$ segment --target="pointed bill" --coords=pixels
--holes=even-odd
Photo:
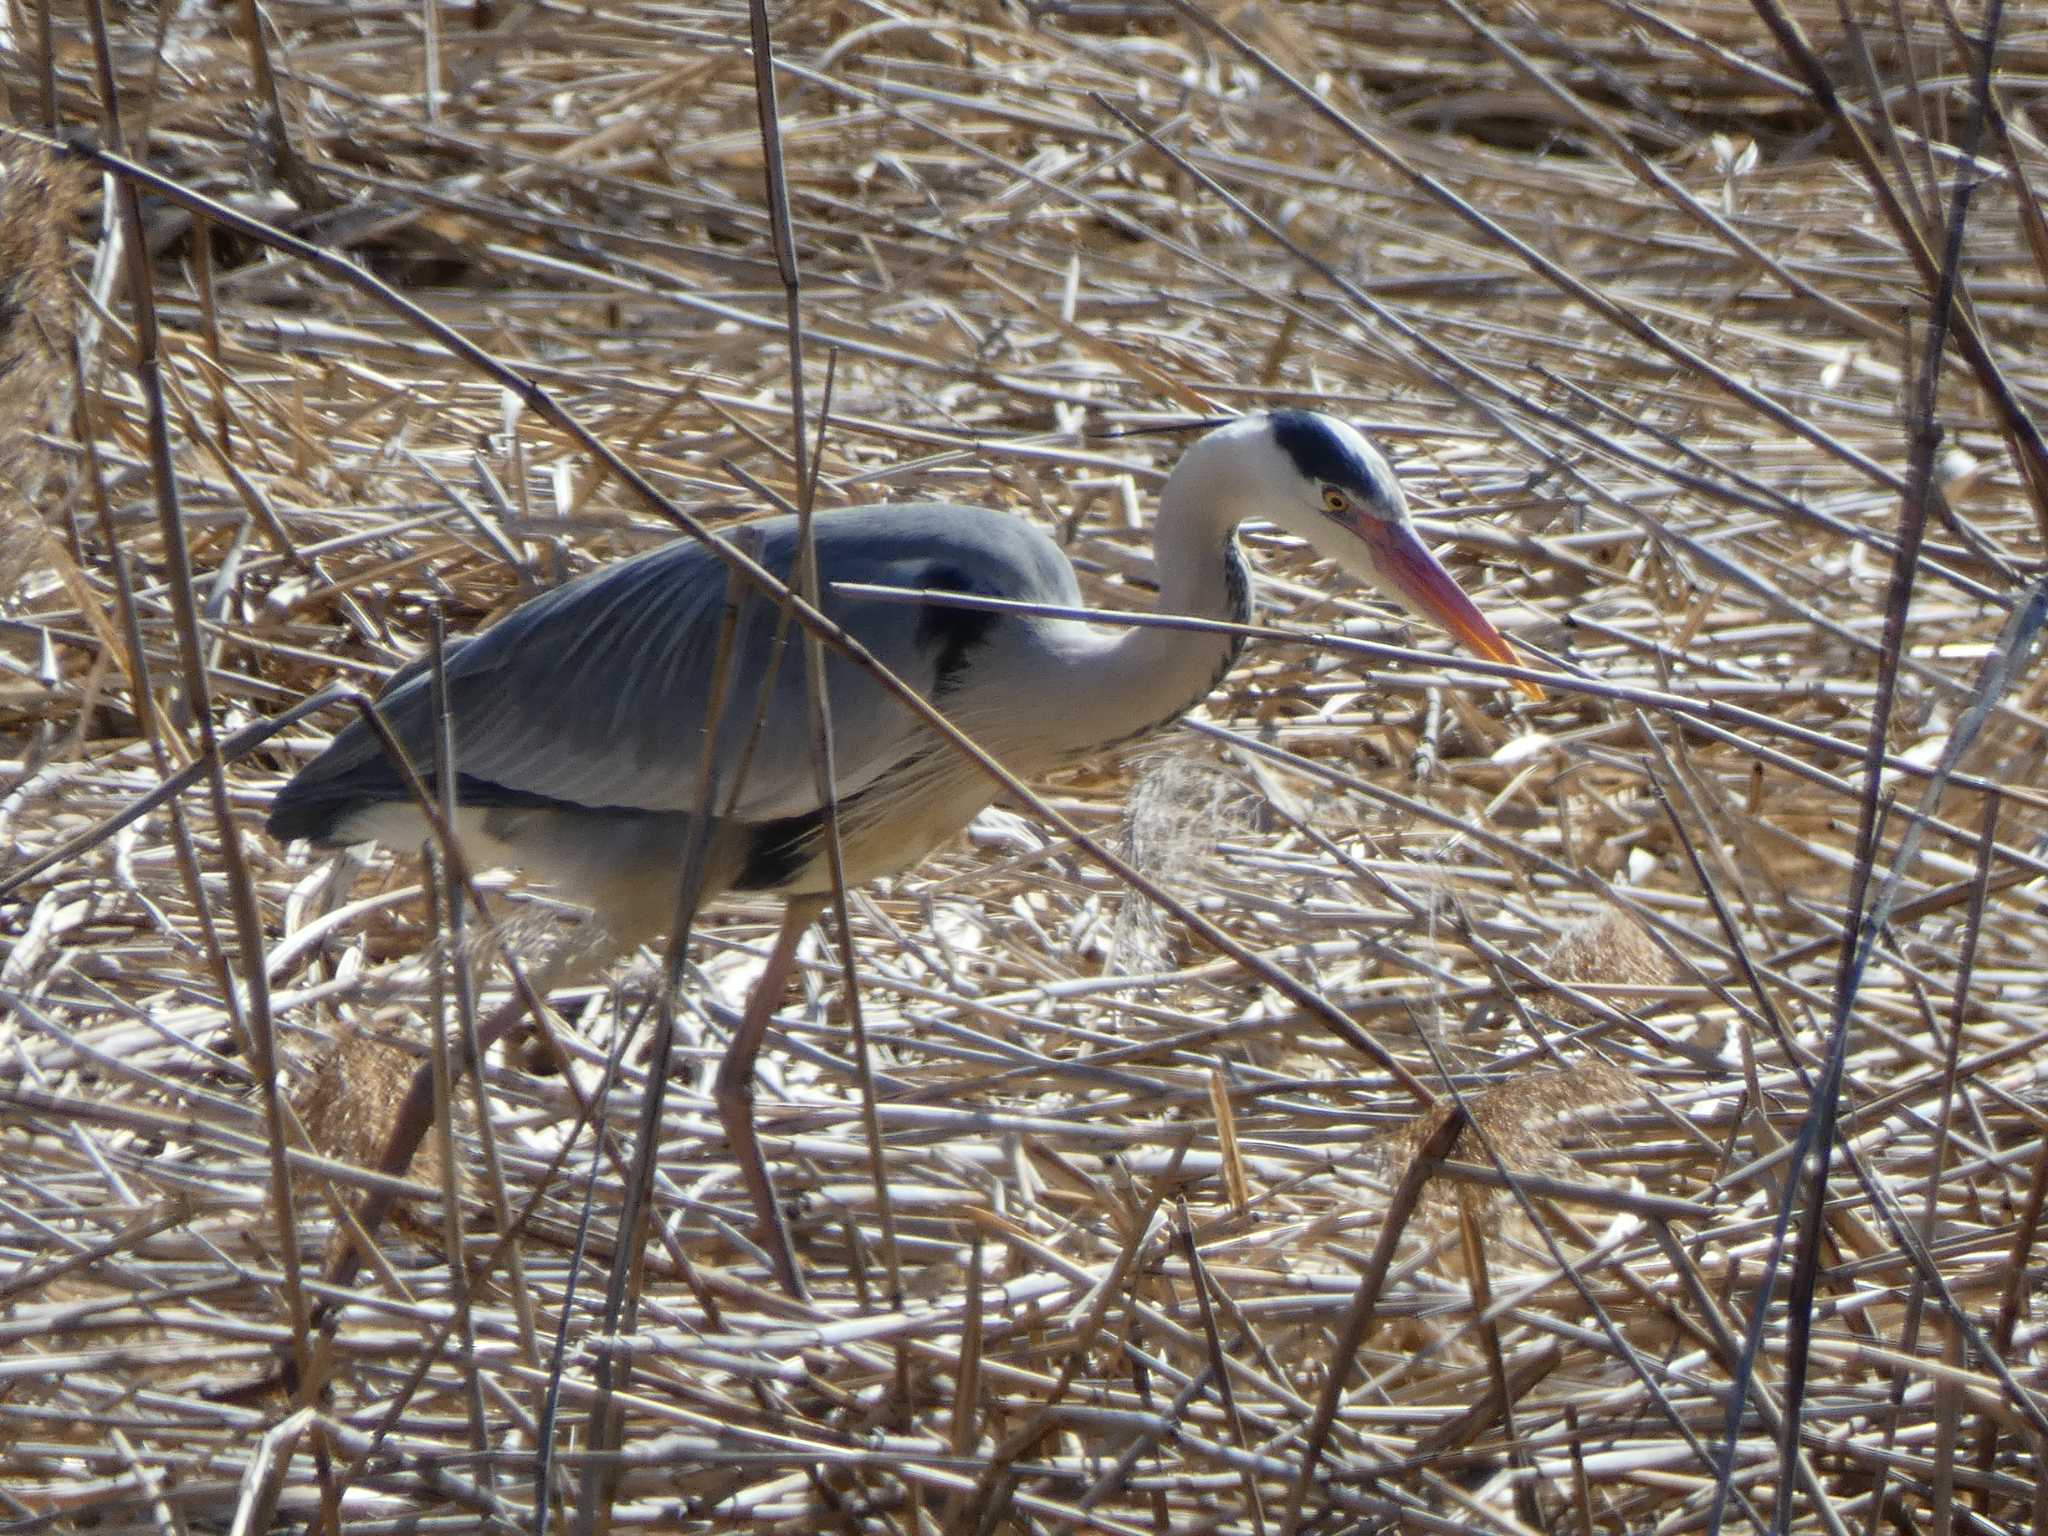
[[[1387,521],[1371,526],[1366,532],[1378,569],[1388,584],[1414,612],[1436,624],[1473,653],[1491,661],[1516,666],[1527,665],[1501,633],[1491,624],[1409,525]],[[1542,701],[1546,696],[1542,688],[1526,679],[1507,679],[1512,685],[1533,700]]]

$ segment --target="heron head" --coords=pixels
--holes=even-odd
[[[1222,433],[1242,434],[1242,447],[1261,488],[1256,512],[1303,539],[1355,577],[1371,585],[1403,609],[1438,626],[1478,656],[1498,662],[1520,665],[1521,659],[1418,536],[1400,486],[1385,458],[1354,427],[1319,412],[1279,410],[1235,422]],[[1515,683],[1525,694],[1541,700],[1542,690],[1530,682]]]

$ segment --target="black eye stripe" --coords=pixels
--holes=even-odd
[[[1304,478],[1335,488],[1350,496],[1370,502],[1380,495],[1377,477],[1362,456],[1338,434],[1329,418],[1313,412],[1288,409],[1272,412],[1269,419],[1275,441]]]

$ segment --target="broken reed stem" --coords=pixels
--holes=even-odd
[[[1330,1354],[1324,1389],[1305,1436],[1300,1462],[1280,1526],[1281,1536],[1296,1536],[1303,1516],[1307,1495],[1343,1399],[1345,1383],[1354,1360],[1370,1336],[1388,1272],[1401,1237],[1435,1166],[1448,1156],[1467,1124],[1467,1113],[1461,1105],[1454,1104],[1440,1111],[1437,1123],[1418,1146],[1391,1197],[1372,1250]]]
[[[1864,903],[1876,865],[1883,782],[1882,763],[1897,692],[1899,659],[1933,487],[1933,464],[1941,430],[1935,418],[1942,359],[1956,295],[1972,181],[1958,177],[1953,192],[1945,247],[1918,384],[1908,491],[1902,503],[1898,552],[1887,597],[1877,693],[1870,728],[1865,777],[1826,1067],[1810,1110],[1812,1173],[1787,1181],[1787,1201],[1802,1183],[1811,1184],[1795,1252],[1788,1303],[1782,1467],[1789,1468],[1795,1457],[1807,1380],[1813,1297],[1820,1266],[1820,1246],[1850,1019],[1867,958],[1886,919],[1903,866],[1897,864],[1867,916]],[[2003,0],[1990,0],[1964,149],[1973,159],[1980,139],[1992,57],[1995,50]],[[1793,1479],[1780,1475],[1776,1526],[1789,1522]]]
[[[128,262],[137,383],[145,402],[150,468],[187,701],[199,738],[198,756],[208,787],[235,920],[249,1049],[258,1079],[268,1141],[271,1213],[282,1264],[284,1301],[295,1363],[302,1376],[307,1362],[309,1313],[303,1285],[294,1195],[286,1160],[286,1132],[264,953],[263,929],[237,823],[232,813],[201,646],[193,579],[177,489],[177,474],[160,377],[161,360],[154,283],[136,186],[122,181],[114,193]],[[92,0],[88,12],[104,118],[110,140],[121,143],[119,109],[102,0]],[[205,903],[203,888],[194,887],[195,902]]]

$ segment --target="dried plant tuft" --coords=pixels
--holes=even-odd
[[[1156,755],[1133,782],[1125,805],[1122,852],[1137,866],[1174,891],[1199,889],[1220,837],[1245,820],[1239,805],[1243,789],[1230,775],[1182,750]],[[1176,962],[1173,932],[1158,909],[1147,899],[1126,893],[1117,910],[1107,967],[1111,974],[1132,974],[1160,970]]]
[[[1627,1073],[1603,1061],[1589,1060],[1569,1068],[1531,1071],[1499,1085],[1463,1096],[1472,1122],[1453,1148],[1452,1160],[1489,1165],[1495,1157],[1509,1175],[1548,1175],[1580,1183],[1597,1182],[1566,1150],[1570,1132],[1601,1112],[1633,1100],[1639,1092]],[[1416,1236],[1436,1248],[1438,1265],[1448,1276],[1463,1274],[1463,1260],[1455,1237],[1461,1207],[1473,1211],[1486,1235],[1533,1238],[1519,1205],[1509,1193],[1471,1186],[1436,1175],[1427,1183],[1410,1223]],[[1377,1142],[1367,1154],[1384,1179],[1398,1179],[1451,1108],[1447,1102]]]
[[[397,1109],[407,1093],[423,1058],[380,1030],[353,1024],[343,1026],[329,1045],[318,1054],[294,1105],[315,1153],[364,1169],[376,1167]],[[435,1138],[430,1135],[415,1155],[405,1177],[419,1183],[438,1185],[441,1179],[441,1161]],[[401,1202],[395,1215],[418,1226],[423,1224],[411,1201]],[[458,1127],[469,1118],[465,1093],[455,1102]],[[321,1181],[310,1177],[301,1181],[306,1194],[325,1193]]]
[[[1608,995],[1604,1000],[1622,1012],[1654,1000],[1654,989],[1673,985],[1681,978],[1676,964],[1635,917],[1617,908],[1606,908],[1567,930],[1549,952],[1543,967],[1554,980],[1575,987],[1587,986],[1643,988],[1643,992]],[[1567,996],[1558,995],[1553,1010],[1562,1021],[1575,1025],[1593,1022],[1591,1012]]]
[[[1472,1122],[1451,1153],[1459,1161],[1487,1162],[1482,1145],[1490,1147],[1510,1173],[1549,1173],[1584,1177],[1562,1150],[1567,1130],[1596,1111],[1629,1101],[1637,1091],[1628,1074],[1604,1061],[1591,1060],[1569,1068],[1529,1071],[1499,1085],[1463,1096]],[[1376,1142],[1377,1160],[1398,1175],[1451,1109],[1447,1102]]]

